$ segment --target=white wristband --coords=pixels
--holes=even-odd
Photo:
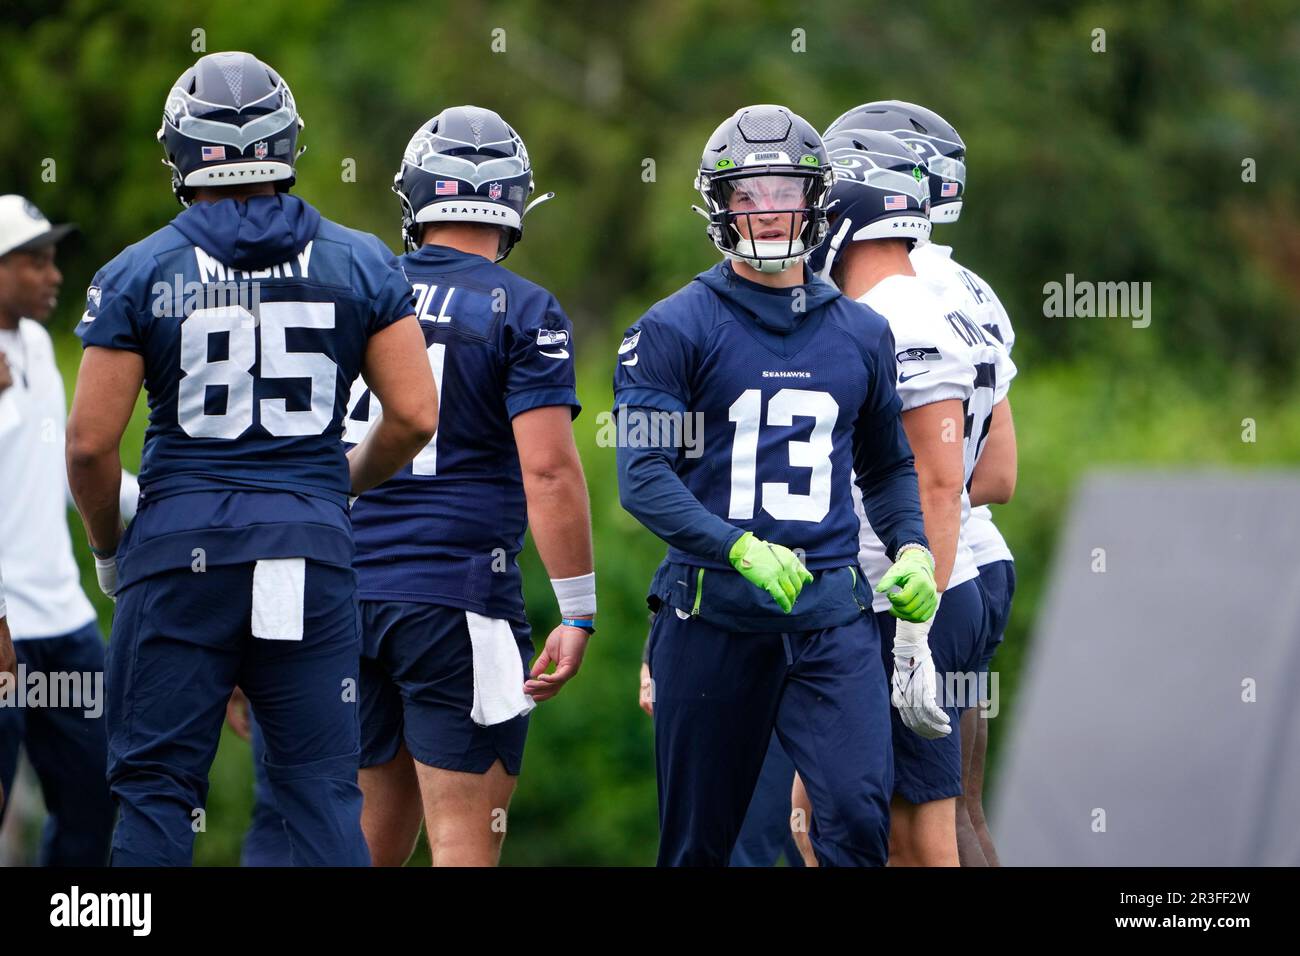
[[[550,579],[558,603],[561,616],[565,618],[587,619],[593,618],[596,612],[596,598],[595,573],[590,573],[565,579]]]

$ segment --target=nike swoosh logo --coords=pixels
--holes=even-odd
[[[542,355],[556,359],[566,359],[570,357],[570,353],[566,349],[562,349],[557,352],[551,352],[539,350]]]
[[[619,364],[629,367],[635,366],[639,360],[639,352],[629,360],[624,361]]]
[[[928,374],[930,370],[920,372],[909,375],[900,375],[898,380],[899,384],[902,384],[921,375]]]
[[[89,323],[94,321],[94,317],[90,315],[88,311],[87,311],[82,314],[81,321],[84,323]]]

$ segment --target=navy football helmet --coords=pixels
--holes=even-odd
[[[274,182],[278,191],[286,191],[294,184],[298,132],[304,127],[288,86],[272,68],[246,52],[222,52],[205,55],[182,74],[168,94],[157,138],[165,152],[164,164],[171,168],[173,192],[184,207],[190,205],[195,187],[236,185],[259,182]]]
[[[867,103],[848,111],[835,120],[827,130],[825,135],[854,130],[877,130],[895,135],[919,153],[930,178],[931,202],[930,216],[934,223],[956,222],[962,209],[966,181],[965,144],[955,129],[937,113],[918,105],[896,100]]]
[[[826,234],[826,203],[833,176],[821,138],[811,124],[781,105],[757,105],[739,109],[716,129],[706,145],[695,181],[706,207],[691,207],[710,222],[706,233],[726,257],[741,261],[762,272],[780,272],[795,265],[821,243]],[[763,220],[771,222],[776,214],[790,217],[790,227],[802,216],[799,231],[783,226],[767,230],[784,234],[785,239],[762,240]],[[743,219],[749,239],[737,226]]]
[[[929,186],[920,155],[901,140],[889,134],[871,130],[853,130],[828,135],[825,142],[835,174],[828,212],[830,239],[812,253],[809,264],[816,275],[829,279],[837,254],[851,242],[878,239],[904,239],[911,243],[930,237],[931,225],[928,213],[930,202]]]
[[[528,203],[534,184],[529,157],[521,137],[494,111],[472,106],[448,107],[417,130],[407,146],[400,168],[394,178],[393,189],[401,202],[403,239],[408,252],[419,247],[424,224],[434,222],[469,222],[501,227],[501,238],[496,262],[504,259],[522,236],[524,216],[535,206],[555,196],[549,192]]]

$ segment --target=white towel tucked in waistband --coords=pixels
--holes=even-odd
[[[258,560],[254,567],[251,627],[253,636],[261,639],[302,641],[303,635],[305,576],[305,559],[300,558]]]
[[[474,693],[471,717],[479,726],[492,726],[528,713],[537,705],[523,690],[524,679],[519,648],[509,622],[466,611],[465,615],[472,645]]]

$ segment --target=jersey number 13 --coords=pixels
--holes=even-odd
[[[767,403],[766,426],[791,427],[794,417],[809,417],[815,420],[809,440],[787,442],[789,466],[811,469],[808,494],[794,493],[785,482],[762,482],[762,510],[778,520],[821,522],[829,512],[832,486],[832,433],[839,414],[838,404],[828,392],[797,389],[780,389]],[[729,407],[728,418],[735,426],[731,463],[730,519],[753,519],[755,511],[757,458],[763,401],[760,389],[748,389]]]

